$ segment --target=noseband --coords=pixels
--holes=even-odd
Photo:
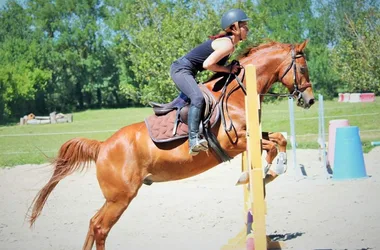
[[[294,45],[292,45],[291,50],[292,61],[291,63],[285,71],[280,79],[281,82],[288,72],[293,68],[293,81],[294,89],[293,93],[289,94],[292,96],[297,96],[298,100],[299,99],[303,91],[305,91],[306,88],[311,87],[311,84],[309,83],[302,84],[300,87],[298,86],[296,76],[297,73],[296,68],[296,59],[298,58],[305,57],[303,53],[296,54],[295,52]]]

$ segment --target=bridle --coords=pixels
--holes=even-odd
[[[291,47],[291,57],[292,61],[283,74],[280,78],[281,83],[283,79],[292,68],[293,70],[293,83],[294,89],[292,93],[280,94],[278,93],[268,92],[265,94],[260,94],[260,96],[267,96],[284,97],[293,98],[296,96],[298,101],[300,101],[302,96],[302,92],[306,90],[307,88],[313,86],[309,83],[307,83],[300,85],[302,86],[298,86],[297,82],[297,78],[296,59],[303,57],[304,58],[305,58],[305,54],[301,52],[301,53],[296,54],[295,49],[293,44]],[[235,75],[236,79],[244,93],[246,96],[246,91],[244,86],[243,85],[241,80]]]
[[[303,54],[302,52],[297,54],[296,55],[294,45],[292,45],[291,50],[291,55],[292,59],[291,63],[287,68],[280,79],[281,82],[288,72],[293,68],[293,83],[294,89],[293,93],[290,94],[290,96],[297,96],[297,99],[300,99],[303,91],[304,91],[309,87],[311,87],[311,84],[309,83],[302,84],[301,86],[298,86],[297,82],[297,78],[296,61],[297,58],[301,58],[301,57],[305,58],[304,52]]]
[[[309,83],[307,83],[300,85],[302,86],[298,86],[297,82],[297,78],[296,59],[303,57],[304,58],[305,58],[305,54],[301,52],[301,53],[296,54],[295,49],[293,44],[291,47],[291,55],[292,61],[283,74],[280,78],[281,83],[283,79],[292,68],[293,70],[293,83],[294,89],[292,93],[280,94],[276,93],[268,92],[265,94],[259,94],[262,96],[268,96],[285,97],[292,98],[296,96],[298,101],[299,100],[300,100],[303,90],[304,92],[307,88],[313,86]],[[240,87],[246,96],[246,90],[241,80],[236,74],[235,77]],[[244,78],[244,73],[243,76]]]
[[[245,74],[245,70],[242,66],[242,75],[241,79],[237,74],[232,74],[230,73],[224,85],[222,90],[222,94],[217,102],[221,109],[221,117],[223,126],[225,131],[228,132],[234,129],[236,133],[231,117],[229,115],[228,108],[226,111],[227,115],[231,121],[230,125],[231,126],[227,127],[226,120],[224,116],[223,107],[223,101],[227,102],[229,96],[235,91],[239,89],[243,91],[244,95],[246,95],[246,89],[243,83],[244,78]],[[292,93],[283,94],[271,93],[269,92],[265,94],[258,94],[261,96],[272,96],[293,98],[296,96],[299,103],[302,102],[302,92],[306,90],[307,88],[313,86],[309,83],[305,83],[298,87],[297,80],[297,76],[296,59],[301,58],[301,57],[306,58],[303,52],[296,54],[295,49],[293,44],[291,47],[291,58],[292,60],[290,65],[286,69],[282,76],[280,78],[281,83],[283,79],[290,70],[293,69],[293,83],[294,89]],[[238,85],[231,90],[227,95],[225,91],[231,75],[234,75]],[[233,62],[239,64],[238,60]]]

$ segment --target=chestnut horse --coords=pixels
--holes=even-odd
[[[135,196],[146,178],[153,182],[163,182],[182,179],[197,175],[219,164],[218,158],[209,151],[202,152],[195,156],[188,155],[188,140],[182,140],[159,144],[155,144],[150,137],[144,121],[121,128],[105,141],[100,141],[83,138],[73,138],[62,145],[53,164],[54,170],[52,177],[37,195],[31,206],[30,224],[33,225],[40,214],[49,196],[57,184],[65,177],[78,170],[89,167],[92,161],[96,162],[97,177],[100,187],[105,198],[105,203],[95,215],[91,218],[83,249],[87,250],[92,249],[95,242],[97,250],[105,249],[106,238],[112,227],[118,220]],[[298,98],[298,105],[308,109],[314,102],[313,93],[309,78],[304,50],[308,41],[294,45],[275,42],[267,43],[247,50],[239,59],[241,65],[255,64],[257,72],[258,93],[265,94],[276,81],[281,82],[288,90],[290,94]],[[243,90],[234,79],[227,87],[228,98],[227,103],[229,122],[233,122],[235,130],[226,132],[220,124],[213,127],[212,131],[216,136],[222,147],[230,157],[234,157],[246,150],[246,133],[245,96]],[[212,80],[205,85],[211,90],[216,80]],[[221,95],[220,91],[213,93],[217,99]]]

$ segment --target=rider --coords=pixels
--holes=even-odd
[[[249,19],[245,13],[240,9],[231,9],[222,16],[221,25],[223,32],[217,35],[213,36],[208,40],[194,48],[186,55],[173,62],[170,72],[172,79],[181,93],[180,98],[186,96],[190,99],[190,107],[188,116],[189,138],[189,155],[197,155],[200,151],[204,151],[208,150],[208,144],[206,139],[200,137],[199,131],[199,127],[204,104],[204,98],[202,92],[198,86],[195,78],[197,73],[206,69],[215,72],[235,73],[239,70],[239,66],[235,64],[224,66],[231,54],[234,50],[236,45],[241,41],[246,39],[248,30],[247,23]]]

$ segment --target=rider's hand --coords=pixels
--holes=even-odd
[[[240,65],[236,64],[231,64],[230,67],[230,73],[235,74],[238,72],[241,67]]]
[[[228,72],[234,74],[238,73],[241,68],[242,68],[238,61],[234,60],[233,60],[229,66],[230,72]]]

